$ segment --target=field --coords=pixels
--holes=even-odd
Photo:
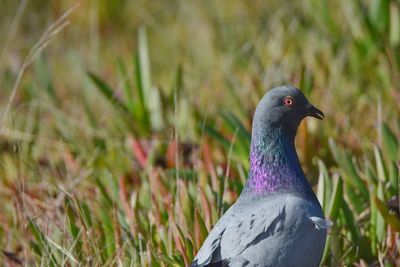
[[[297,150],[304,170],[328,217],[336,224],[330,229],[323,261],[323,266],[400,266],[399,154],[400,120],[400,2],[393,0],[284,1],[194,0],[149,1],[65,0],[53,1],[1,0],[0,23],[0,266],[187,266],[214,224],[238,196],[247,178],[251,123],[255,106],[268,89],[288,83],[300,88],[313,104],[325,112],[325,120],[306,119],[300,126],[296,140]]]

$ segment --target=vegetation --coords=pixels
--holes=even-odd
[[[323,262],[326,266],[400,266],[399,169],[400,103],[400,2],[394,0],[348,1],[183,1],[121,1],[89,0],[76,3],[67,0],[53,1],[2,0],[0,12],[0,203],[0,265],[57,266],[180,266],[188,265],[212,226],[237,197],[246,179],[252,115],[256,104],[267,89],[283,84],[297,85],[326,116],[324,121],[307,120],[300,127],[296,142],[302,163],[327,215],[336,224],[330,231]]]

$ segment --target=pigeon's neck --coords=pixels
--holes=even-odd
[[[253,128],[252,140],[250,154],[250,166],[249,177],[244,192],[252,194],[279,193],[294,193],[304,195],[314,195],[310,186],[306,179],[301,167],[299,161],[294,145],[295,133],[290,133],[279,127],[263,127],[263,130]]]

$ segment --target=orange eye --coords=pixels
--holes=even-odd
[[[295,102],[294,103],[294,98],[290,96],[287,96],[283,101],[284,105],[285,105],[289,107],[293,106]]]

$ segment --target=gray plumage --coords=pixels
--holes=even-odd
[[[294,147],[294,139],[298,125],[304,117],[311,116],[322,119],[323,113],[310,104],[301,92],[294,87],[284,86],[269,91],[260,102],[256,110],[253,122],[252,142],[250,154],[250,169],[248,182],[236,203],[224,214],[214,227],[198,252],[191,266],[258,266],[310,267],[319,265],[322,257],[326,239],[327,229],[332,223],[325,219],[321,206],[302,172]]]

